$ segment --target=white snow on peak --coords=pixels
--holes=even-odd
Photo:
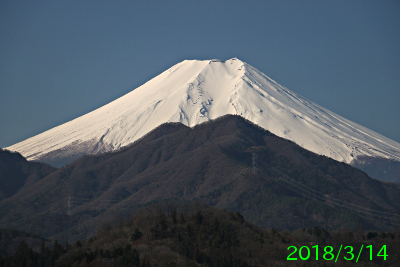
[[[19,152],[29,160],[41,160],[48,161],[53,158],[65,158],[114,150],[131,143],[165,122],[180,122],[191,127],[227,114],[237,114],[281,137],[288,139],[309,150],[349,164],[355,157],[363,155],[384,157],[400,161],[400,144],[381,135],[346,119],[312,102],[280,85],[255,68],[236,58],[228,60],[185,60],[175,65],[136,89],[112,102],[89,113],[7,148]]]

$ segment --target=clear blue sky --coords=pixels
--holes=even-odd
[[[0,147],[6,147],[82,115],[111,101],[134,89],[173,65],[185,59],[226,59],[237,57],[255,67],[282,85],[334,112],[399,142],[400,141],[400,1],[363,0],[359,1],[310,1],[140,1],[25,1],[1,0],[0,5]]]

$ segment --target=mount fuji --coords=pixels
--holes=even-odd
[[[179,122],[190,127],[229,114],[239,115],[280,137],[291,140],[307,150],[347,163],[352,163],[358,158],[369,157],[387,159],[396,162],[400,162],[400,144],[373,131],[348,120],[312,102],[280,85],[255,68],[236,58],[224,61],[218,60],[185,60],[175,65],[136,89],[110,103],[82,116],[11,146],[6,149],[19,152],[29,160],[46,162],[56,166],[62,166],[83,155],[113,151],[130,144],[139,139],[163,123],[172,122]]]

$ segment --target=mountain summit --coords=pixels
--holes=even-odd
[[[136,89],[112,102],[89,113],[7,148],[19,152],[29,160],[42,161],[58,166],[62,166],[83,155],[112,151],[132,143],[165,122],[179,122],[190,127],[229,114],[239,115],[280,137],[288,139],[309,150],[349,164],[357,157],[377,157],[400,161],[400,144],[338,115],[312,102],[280,85],[255,68],[236,58],[224,61],[218,60],[186,60],[175,65]]]

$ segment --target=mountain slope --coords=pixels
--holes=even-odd
[[[62,166],[83,155],[116,150],[137,140],[150,131],[165,122],[180,122],[190,127],[227,114],[237,114],[283,138],[288,139],[313,152],[348,163],[360,156],[379,157],[400,161],[400,144],[321,107],[280,85],[250,65],[234,58],[226,61],[214,60],[186,60],[177,64],[148,82],[118,99],[92,112],[7,148],[18,151],[29,160],[42,161],[58,166]]]
[[[173,199],[179,202],[200,201],[242,213],[247,220],[264,227],[292,228],[320,226],[330,229],[347,227],[351,228],[363,222],[365,228],[376,229],[393,229],[396,225],[400,211],[400,188],[398,184],[383,183],[370,178],[364,173],[348,165],[307,151],[290,141],[277,137],[240,117],[230,115],[191,128],[178,124],[164,124],[149,133],[136,143],[117,152],[94,156],[85,156],[49,175],[31,186],[0,202],[0,225],[4,227],[19,225],[23,229],[38,233],[45,237],[56,236],[64,239],[69,222],[75,228],[71,232],[78,238],[90,236],[99,225],[122,214],[128,215],[136,209],[149,204]],[[257,154],[257,173],[252,172],[252,152]],[[264,170],[271,165],[280,176]],[[293,181],[284,180],[290,176]],[[68,206],[71,216],[67,216]]]

